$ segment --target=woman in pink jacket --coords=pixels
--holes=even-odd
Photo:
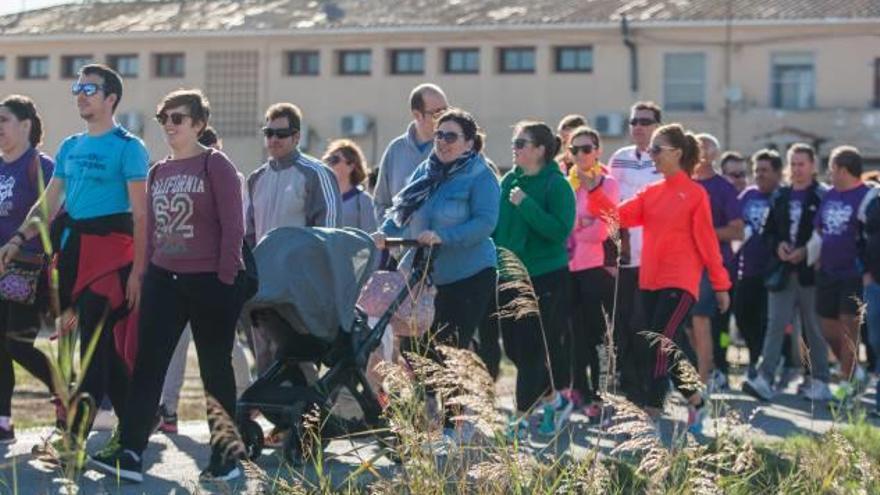
[[[605,315],[611,315],[613,310],[615,264],[606,247],[609,237],[609,226],[607,220],[590,214],[588,206],[588,182],[598,173],[603,191],[610,200],[616,203],[619,199],[618,183],[598,160],[601,153],[599,133],[588,127],[583,126],[572,131],[568,153],[574,164],[569,171],[569,180],[575,192],[577,202],[575,226],[569,239],[569,270],[572,276],[573,300],[572,310],[573,358],[574,373],[570,397],[577,407],[584,407],[584,413],[591,419],[598,419],[600,398],[599,391],[600,361],[597,346],[603,342],[606,330]]]

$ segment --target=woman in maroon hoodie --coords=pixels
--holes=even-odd
[[[243,237],[242,196],[236,168],[223,153],[201,145],[197,139],[207,125],[210,111],[207,99],[197,90],[179,90],[168,95],[159,106],[157,118],[172,154],[152,167],[148,177],[147,265],[143,282],[139,324],[139,349],[125,415],[121,418],[119,440],[89,459],[92,467],[127,480],[139,482],[143,480],[141,455],[151,434],[166,370],[185,325],[190,322],[206,394],[216,399],[232,418],[235,408],[235,381],[230,359],[237,320],[241,307],[235,283],[242,266],[241,251]],[[202,479],[231,480],[241,475],[235,459],[227,459],[219,446],[214,446],[209,466],[201,474]]]

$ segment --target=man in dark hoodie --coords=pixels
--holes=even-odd
[[[435,117],[439,116],[448,106],[446,95],[440,87],[433,84],[422,84],[413,89],[410,95],[410,107],[413,118],[405,133],[391,141],[384,152],[378,170],[378,175],[373,202],[378,223],[382,224],[386,212],[392,205],[392,199],[406,184],[408,179],[418,165],[425,161],[432,151],[435,128]]]

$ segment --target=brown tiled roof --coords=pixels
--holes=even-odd
[[[730,12],[736,21],[791,21],[804,20],[880,18],[880,0],[445,0],[337,0],[333,2],[314,0],[86,0],[85,3],[62,5],[0,17],[0,35],[22,35],[173,32],[283,31],[349,28],[357,29],[434,27],[439,28],[555,24],[587,24],[618,23],[623,15],[635,22],[684,22],[723,21]]]

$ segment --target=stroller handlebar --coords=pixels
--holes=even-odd
[[[409,248],[410,247],[419,247],[420,243],[415,239],[393,238],[386,238],[385,241],[385,245],[390,248],[397,247]]]

